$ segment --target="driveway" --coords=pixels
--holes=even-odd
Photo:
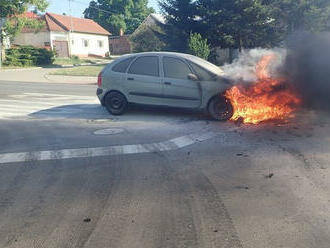
[[[55,84],[0,81],[0,247],[48,247],[138,248],[165,247],[232,247],[260,248],[271,247],[328,248],[330,241],[330,184],[328,179],[330,175],[330,124],[328,114],[303,111],[295,118],[287,123],[266,123],[255,126],[210,121],[206,115],[188,110],[134,106],[123,116],[111,116],[98,104],[94,85]]]

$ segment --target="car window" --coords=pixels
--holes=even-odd
[[[122,61],[116,64],[112,69],[114,72],[119,72],[123,73],[127,71],[127,69],[130,64],[135,58],[136,57],[130,57],[132,58],[125,59]]]
[[[142,75],[159,77],[159,60],[157,56],[143,56],[145,57],[140,57],[134,61],[129,70],[129,73],[132,74]]]
[[[183,79],[187,79],[188,74],[192,73],[191,72],[191,71],[187,65],[182,61],[180,59],[168,57],[164,57],[163,60],[164,76],[168,78]]]
[[[189,61],[189,63],[195,72],[202,81],[214,81],[215,79],[215,75],[212,73],[206,70],[200,66],[196,64]]]

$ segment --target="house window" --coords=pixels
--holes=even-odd
[[[73,46],[74,44],[74,40],[72,38],[71,42]]]
[[[99,40],[98,41],[98,47],[101,48],[103,47],[103,41]]]
[[[89,45],[89,41],[84,39],[82,40],[83,42],[83,47],[88,47]]]

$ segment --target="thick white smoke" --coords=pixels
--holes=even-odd
[[[283,64],[285,60],[286,54],[286,50],[278,48],[272,49],[265,49],[257,48],[259,49],[244,50],[234,62],[230,64],[225,64],[222,68],[224,72],[224,76],[235,84],[240,83],[251,83],[256,82],[257,78],[256,71],[256,67],[257,63],[261,60],[263,56],[270,55],[275,55],[274,59],[271,64],[269,68],[269,72],[271,76],[276,76],[279,74],[279,70]]]

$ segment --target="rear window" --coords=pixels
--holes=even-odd
[[[130,57],[132,58],[125,59],[114,66],[112,69],[114,72],[119,72],[123,73],[127,71],[127,69],[130,64],[135,58],[136,57]]]
[[[159,77],[159,60],[157,56],[146,56],[144,57],[140,57],[134,61],[129,70],[129,73],[132,74],[140,75],[151,76]]]

